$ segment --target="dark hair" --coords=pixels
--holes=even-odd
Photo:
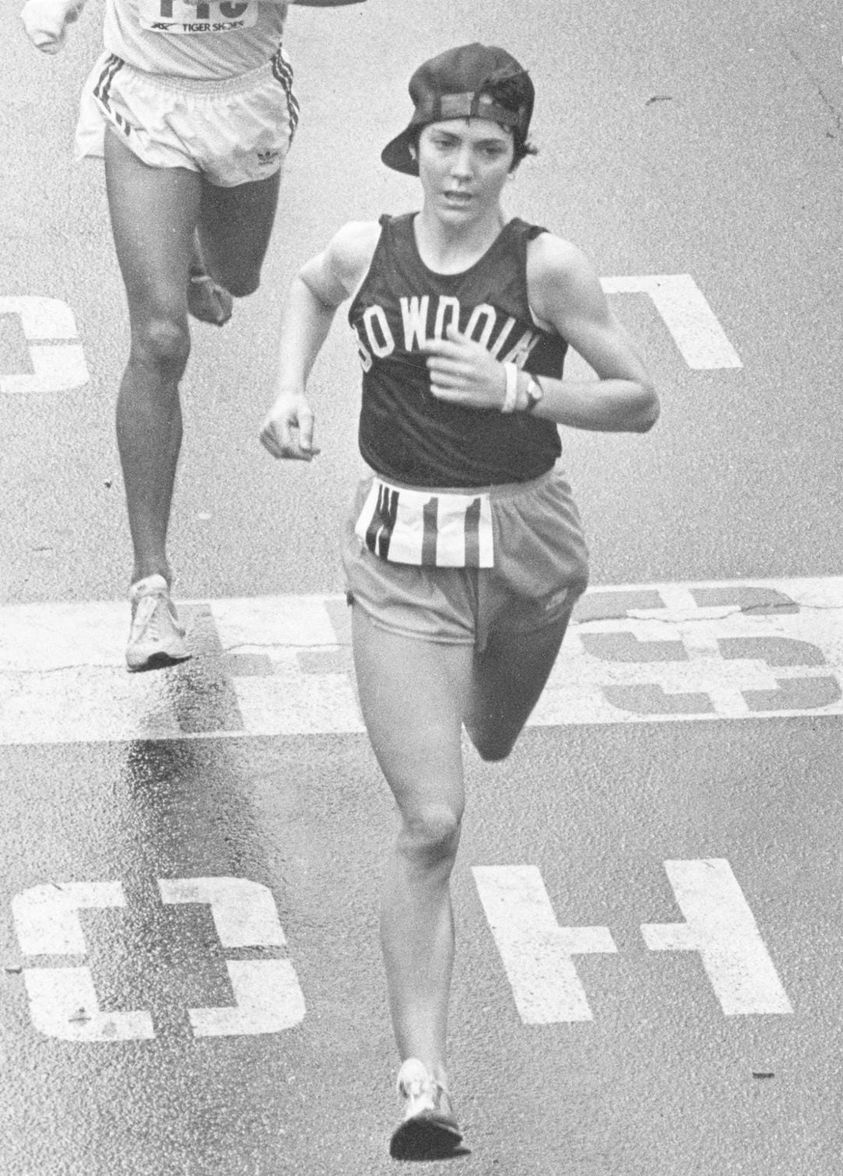
[[[518,111],[526,106],[528,113],[528,123],[532,113],[534,93],[533,85],[526,71],[522,70],[502,77],[491,78],[482,87],[482,92],[489,95],[497,104],[508,110]],[[513,167],[520,163],[527,155],[537,154],[537,150],[519,127],[513,127],[514,150]]]
[[[525,139],[516,128],[513,132],[514,144],[514,154],[512,168],[518,165],[527,155],[536,155],[538,150],[529,139]]]
[[[520,70],[499,76],[491,76],[479,87],[477,93],[487,96],[505,110],[515,113],[526,110],[527,116],[525,121],[528,125],[533,112],[534,92],[532,83],[526,71]],[[502,130],[512,131],[514,152],[510,171],[517,167],[526,156],[538,154],[538,150],[527,137],[523,129],[517,126],[510,126],[500,123]],[[419,137],[426,123],[413,127],[410,142],[414,151],[418,150]]]

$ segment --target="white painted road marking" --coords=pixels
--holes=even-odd
[[[820,580],[758,581],[595,588],[586,595],[576,615],[579,622],[532,720],[536,723],[552,722],[553,714],[564,713],[568,722],[654,721],[843,713],[843,577]]]
[[[150,1014],[144,1010],[103,1012],[100,1008],[90,968],[84,966],[46,968],[32,967],[24,969],[23,975],[30,1006],[30,1014],[34,1027],[45,1036],[81,1043],[93,1043],[152,1039],[155,1035]]]
[[[234,1006],[188,1009],[189,1016],[195,1037],[249,1035],[276,1033],[295,1026],[303,1020],[305,1013],[305,1002],[294,968],[289,960],[226,961],[226,965],[234,996]]]
[[[559,927],[538,868],[528,865],[474,867],[475,882],[523,1023],[541,1024],[592,1020],[585,992],[574,967],[572,955],[590,953],[613,953],[617,950],[608,927]],[[654,950],[698,951],[710,982],[725,1014],[785,1014],[793,1011],[742,892],[728,862],[722,859],[667,861],[665,867],[686,920],[685,924],[644,924],[641,929],[648,947]]]
[[[215,877],[180,879],[159,879],[159,888],[163,903],[168,904],[208,904],[221,946],[232,948],[256,946],[286,946],[286,939],[278,919],[275,903],[271,893],[265,886],[243,878]]]
[[[156,1037],[152,1019],[146,1010],[102,1012],[89,966],[70,967],[24,967],[23,974],[33,1026],[47,1036],[79,1042],[112,1042]],[[188,1009],[195,1037],[277,1033],[298,1024],[305,1016],[305,1002],[293,965],[286,959],[226,960],[235,1002],[230,1006]],[[87,947],[78,912],[83,908],[126,907],[122,884],[118,881],[39,885],[13,897],[11,905],[21,952],[26,956],[87,955]],[[271,892],[261,884],[242,878],[213,877],[189,879],[159,879],[159,889],[164,903],[208,903],[222,947],[232,948],[287,946]]]
[[[349,644],[348,611],[341,596],[277,596],[181,604],[196,656],[179,668],[140,675],[127,675],[123,662],[128,607],[122,602],[64,603],[0,606],[0,743],[81,742],[108,740],[176,739],[362,732],[364,728],[356,698]],[[563,650],[530,721],[532,726],[609,723],[688,721],[843,714],[843,576],[818,579],[764,580],[595,587],[579,602]]]
[[[0,393],[52,393],[72,390],[88,384],[89,376],[82,344],[78,342],[75,315],[67,304],[57,299],[34,296],[0,296],[0,316],[11,315],[19,319],[27,345],[32,369],[32,373],[0,374]]]
[[[476,886],[522,1021],[530,1025],[591,1021],[593,1015],[573,961],[577,955],[618,953],[608,926],[560,926],[538,868],[532,865],[474,866]],[[782,1014],[793,1012],[746,900],[728,862],[723,859],[670,860],[664,864],[686,923],[641,925],[647,947],[655,951],[697,951],[725,1015]],[[101,1011],[90,968],[83,966],[25,967],[23,973],[34,1028],[52,1038],[90,1043],[155,1038],[153,1023],[148,1011]],[[195,1037],[278,1033],[301,1022],[305,1014],[304,996],[291,961],[283,959],[226,960],[234,998],[233,1005],[187,1010]],[[120,881],[38,885],[12,898],[12,910],[21,951],[26,956],[86,955],[87,948],[78,910],[126,906]],[[228,949],[283,947],[287,944],[271,892],[264,886],[241,877],[158,879],[160,895],[165,904],[208,904],[221,942]]]
[[[691,369],[734,369],[742,367],[741,360],[729,341],[707,301],[691,275],[687,274],[670,274],[603,278],[602,284],[606,293],[644,293],[649,295],[687,364]]]
[[[695,861],[666,861],[665,867],[679,906],[686,919],[685,924],[644,924],[641,929],[647,946],[654,951],[695,951],[700,953],[703,965],[725,1015],[754,1014],[787,1014],[793,1011],[759,932],[754,918],[728,862],[722,858]]]
[[[289,960],[270,959],[241,961],[227,960],[226,965],[234,995],[234,1006],[188,1009],[195,1036],[224,1036],[280,1032],[299,1023],[305,1016],[305,1001],[294,968]],[[222,947],[287,946],[271,892],[263,885],[242,878],[212,877],[208,878],[158,880],[163,903],[208,903]]]
[[[49,884],[36,886],[12,898],[12,909],[16,924],[21,951],[27,955],[85,955],[87,950],[84,934],[78,912],[83,909],[121,908],[126,906],[122,884],[118,881],[108,882]]]
[[[100,1008],[90,968],[81,965],[73,967],[24,967],[23,974],[33,1025],[43,1034],[65,1040],[81,1042],[120,1041],[155,1037],[151,1015],[144,1010],[103,1012]],[[87,949],[78,911],[85,908],[120,908],[126,905],[122,885],[118,880],[109,882],[48,884],[34,887],[12,898],[12,909],[21,951],[26,956],[85,955]]]
[[[592,1020],[592,1013],[572,958],[578,954],[614,953],[617,949],[607,927],[559,927],[538,867],[529,865],[473,867],[473,872],[479,895],[502,960],[522,1021],[528,1025]]]

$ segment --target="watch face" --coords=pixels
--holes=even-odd
[[[525,393],[526,397],[526,402],[523,409],[528,413],[532,412],[543,396],[543,391],[540,385],[530,375]]]

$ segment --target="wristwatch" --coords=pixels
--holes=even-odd
[[[543,397],[543,390],[536,380],[530,375],[528,375],[528,382],[525,391],[526,400],[523,409],[526,412],[532,412]]]

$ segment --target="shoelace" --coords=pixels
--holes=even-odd
[[[425,1078],[414,1078],[402,1081],[399,1087],[399,1093],[409,1099],[417,1099],[427,1095],[433,1100],[434,1104],[438,1107],[442,1094],[449,1098],[449,1093],[446,1087],[433,1076],[429,1076]]]
[[[149,593],[139,598],[136,605],[135,615],[133,621],[133,628],[138,631],[146,632],[154,639],[158,639],[160,635],[157,613],[159,605],[166,607],[166,601],[162,593]]]

